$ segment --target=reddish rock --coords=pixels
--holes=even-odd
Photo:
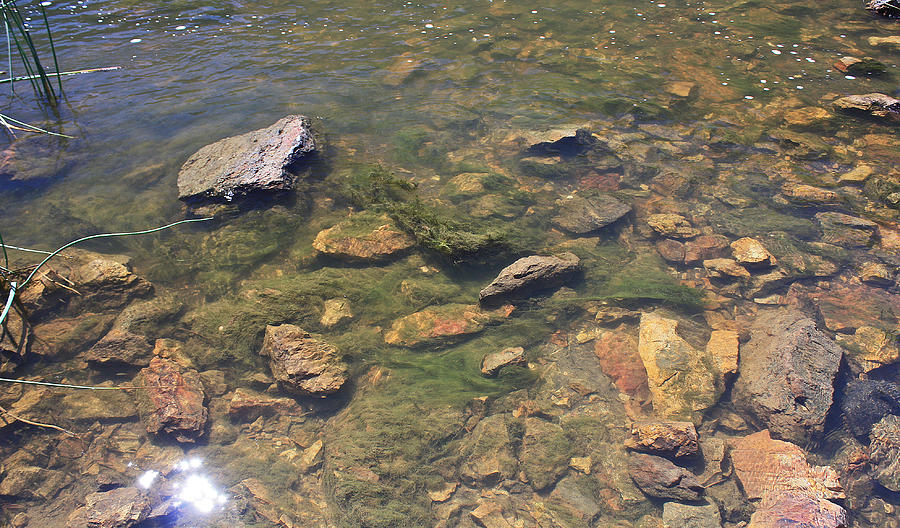
[[[229,416],[242,419],[248,421],[252,421],[262,416],[287,415],[301,415],[305,413],[304,409],[292,398],[274,398],[260,393],[240,388],[235,390],[233,395],[228,405],[228,412]]]
[[[635,423],[631,429],[631,438],[626,439],[625,446],[638,451],[665,456],[681,457],[693,455],[699,452],[698,435],[693,422],[655,421],[651,422]]]
[[[867,326],[879,328],[889,333],[900,333],[900,295],[879,288],[853,282],[832,281],[811,286],[801,285],[794,285],[790,291],[793,296],[812,301],[818,308],[827,328],[833,332],[852,333],[858,329]]]
[[[704,488],[697,480],[694,474],[684,468],[677,466],[667,459],[651,455],[633,453],[628,460],[628,468],[630,476],[641,490],[649,496],[657,498],[668,498],[686,501],[696,501],[704,494]]]
[[[514,309],[512,305],[505,305],[493,310],[487,310],[475,305],[451,304],[440,306],[430,307],[393,321],[391,328],[383,334],[386,344],[413,347],[431,345],[442,345],[455,342],[480,332],[488,325],[497,324],[508,316]]]
[[[620,391],[639,400],[647,400],[650,395],[648,386],[647,373],[638,354],[638,345],[635,339],[623,332],[605,332],[594,341],[594,353],[600,361],[601,369],[605,374],[611,378]]]
[[[827,466],[811,466],[807,463],[806,454],[801,448],[791,443],[772,439],[767,429],[741,438],[734,446],[731,452],[731,457],[735,472],[748,498],[753,499],[776,496],[786,491],[801,492],[812,496],[829,499],[837,499],[844,498],[844,492],[835,470]]]
[[[825,528],[847,528],[849,524],[846,510],[830,501],[812,496],[802,492],[785,492],[773,498],[763,501],[753,515],[747,528],[777,528],[796,527]]]
[[[658,252],[666,261],[678,264],[684,263],[685,259],[685,244],[668,238],[657,241],[656,244],[656,248]]]
[[[695,265],[705,260],[724,257],[730,253],[729,240],[727,237],[720,235],[701,235],[692,240],[688,241],[684,244],[685,251],[684,260],[685,264],[690,265]]]
[[[294,325],[285,324],[277,326],[267,325],[260,356],[269,357],[269,366],[275,379],[286,389],[302,395],[323,396],[336,392],[344,385],[348,378],[348,366],[343,360],[337,348],[313,337],[309,333]]]
[[[203,434],[208,417],[208,411],[204,405],[205,395],[200,375],[197,371],[188,369],[183,370],[173,361],[154,356],[147,368],[142,369],[135,381],[135,385],[144,386],[142,390],[138,391],[138,407],[143,421],[149,433],[171,435],[179,442],[193,442]]]

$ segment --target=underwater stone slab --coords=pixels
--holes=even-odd
[[[900,491],[900,417],[893,415],[887,415],[873,427],[870,433],[870,459],[874,469],[874,476],[881,485],[894,492]]]
[[[559,256],[535,256],[523,257],[505,268],[498,275],[488,286],[481,290],[479,297],[480,303],[484,305],[494,305],[507,300],[529,296],[533,292],[554,288],[564,284],[576,275],[580,268],[580,260],[573,253],[565,253]]]
[[[612,224],[631,212],[632,207],[608,195],[598,195],[590,198],[578,196],[563,201],[556,216],[552,220],[554,226],[576,235],[584,235],[598,230]]]
[[[823,241],[845,247],[863,247],[869,245],[876,233],[877,224],[868,220],[836,212],[820,212],[815,215],[816,220],[820,225],[823,231]]]
[[[260,355],[269,358],[269,366],[275,379],[287,390],[303,395],[324,396],[339,391],[348,379],[348,368],[336,347],[314,338],[309,333],[294,325],[284,324],[277,326],[267,325]]]
[[[67,528],[127,528],[145,520],[150,513],[151,509],[150,499],[134,487],[124,487],[102,492],[91,493],[85,499],[85,505],[72,512],[66,525]]]
[[[399,229],[387,215],[371,215],[367,213],[358,213],[330,228],[319,232],[312,244],[314,249],[323,254],[334,258],[354,263],[358,262],[381,261],[397,256],[415,244],[415,239],[407,233]]]
[[[788,526],[807,526],[819,528],[845,528],[849,526],[847,512],[840,506],[828,500],[816,497],[803,492],[786,492],[773,497],[763,500],[758,509],[752,514],[748,528],[782,528]]]
[[[486,376],[494,376],[504,367],[512,365],[525,365],[527,361],[524,354],[524,349],[521,347],[509,347],[501,351],[488,354],[483,357],[481,369],[482,374]]]
[[[797,443],[805,443],[822,433],[826,416],[832,404],[833,384],[843,354],[840,346],[817,328],[814,320],[802,313],[790,310],[778,310],[757,316],[750,329],[751,340],[742,347],[737,378],[732,397],[735,405],[759,424],[769,428],[774,437]]]
[[[697,480],[695,475],[686,469],[678,466],[664,458],[652,455],[633,453],[628,459],[628,469],[631,477],[640,490],[650,497],[692,501],[698,500],[704,494],[704,488]]]
[[[430,307],[393,321],[390,329],[383,334],[386,344],[413,347],[432,344],[443,345],[455,342],[482,331],[487,325],[497,324],[508,316],[515,308],[510,305],[505,305],[493,310],[483,309],[476,305],[450,304],[441,306]]]
[[[142,419],[149,433],[171,435],[177,442],[188,443],[196,441],[204,432],[208,417],[208,411],[204,404],[205,396],[201,378],[196,370],[181,368],[176,362],[158,357],[154,357],[147,368],[142,369],[134,384],[144,386],[146,390],[138,391],[138,408]]]
[[[316,151],[317,145],[307,118],[299,115],[288,115],[269,127],[244,134],[223,139],[200,149],[183,164],[178,177],[179,198],[183,200],[199,200],[206,199],[230,201],[251,193],[285,191],[292,189],[295,180],[289,170],[300,161]]]

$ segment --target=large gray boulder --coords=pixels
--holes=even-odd
[[[509,299],[528,297],[533,292],[561,286],[575,276],[580,269],[580,260],[573,253],[565,253],[559,256],[530,256],[521,258],[505,268],[498,275],[488,286],[481,290],[479,298],[481,304],[486,306],[498,304]]]
[[[759,425],[769,429],[773,437],[803,445],[822,433],[826,416],[832,404],[834,380],[840,364],[843,349],[816,327],[815,321],[804,314],[793,310],[781,310],[761,315],[755,320],[750,330],[751,339],[741,350],[738,379],[734,383],[733,402]]]
[[[316,151],[317,146],[307,118],[299,115],[288,115],[269,127],[244,134],[223,139],[200,149],[184,163],[178,177],[179,198],[183,200],[197,200],[228,201],[253,193],[291,190],[295,179],[290,171],[300,161]]]

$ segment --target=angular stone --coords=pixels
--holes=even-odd
[[[747,279],[751,277],[750,273],[742,266],[738,264],[735,260],[724,258],[704,260],[703,265],[710,277],[716,278]]]
[[[101,314],[85,313],[74,317],[57,317],[32,327],[35,339],[31,347],[31,351],[41,356],[50,357],[66,358],[78,353],[91,346],[102,338],[108,331],[112,325],[115,316],[108,314]],[[5,340],[4,345],[9,341]]]
[[[628,448],[647,453],[663,456],[678,457],[691,456],[699,453],[699,445],[697,432],[692,422],[655,421],[634,423],[631,428],[631,437],[626,440],[625,444]]]
[[[775,258],[758,240],[747,237],[743,237],[731,243],[732,253],[735,259],[741,263],[750,266],[772,266],[776,264]]]
[[[695,237],[700,234],[700,231],[692,226],[690,222],[683,216],[675,214],[651,214],[647,219],[648,223],[653,230],[662,236],[679,239],[687,239]]]
[[[415,244],[415,239],[407,233],[399,229],[387,215],[373,215],[365,212],[353,215],[348,219],[318,233],[312,244],[314,249],[325,255],[342,260],[355,263],[382,261],[398,256]]]
[[[664,528],[721,528],[722,524],[719,508],[713,503],[708,503],[700,505],[691,505],[674,502],[666,502],[663,506],[663,518]]]
[[[639,400],[643,400],[649,397],[649,390],[647,372],[638,353],[638,343],[630,336],[623,332],[611,332],[603,332],[594,342],[594,352],[600,362],[601,371],[612,379],[617,388],[622,392]]]
[[[306,118],[298,115],[291,115],[283,118],[270,127],[223,139],[200,149],[185,162],[178,175],[179,198],[183,200],[206,199],[230,200],[252,193],[290,190],[293,185],[293,175],[289,172],[292,167],[316,150],[316,143]]]
[[[3,477],[0,481],[0,496],[15,497],[22,499],[46,501],[55,497],[63,486],[70,480],[64,472],[55,470],[32,466],[20,466],[3,467]]]
[[[144,336],[135,334],[118,328],[113,328],[83,356],[86,361],[94,366],[102,367],[106,366],[121,367],[119,366],[142,367],[149,365],[153,346]]]
[[[469,512],[470,517],[476,524],[482,528],[513,528],[513,525],[508,522],[503,515],[503,509],[497,502],[481,499],[477,507],[473,510]]]
[[[838,178],[841,183],[859,183],[863,182],[871,176],[875,171],[870,165],[859,165],[848,172],[841,174]]]
[[[822,433],[826,416],[832,404],[833,384],[843,351],[833,340],[816,328],[815,321],[801,313],[789,310],[777,310],[758,316],[750,329],[751,340],[742,347],[737,379],[734,386],[733,402],[757,422],[769,428],[775,437],[804,444]]]
[[[685,250],[684,261],[685,265],[694,265],[705,260],[724,257],[729,254],[729,239],[721,235],[701,235],[684,243]]]
[[[571,444],[562,428],[554,423],[535,417],[530,417],[525,420],[525,429],[520,456],[521,467],[529,483],[537,490],[542,490],[556,483],[566,473],[571,455]]]
[[[787,199],[793,203],[801,205],[830,205],[840,203],[840,196],[834,191],[804,184],[794,183],[784,183],[781,188],[781,192]]]
[[[103,492],[90,493],[85,499],[85,505],[72,512],[66,525],[67,528],[127,528],[146,520],[151,511],[150,499],[134,487],[122,487]]]
[[[689,97],[696,88],[696,84],[692,82],[682,81],[674,81],[665,84],[663,87],[667,93],[683,98]]]
[[[737,332],[732,330],[713,330],[707,343],[706,348],[707,353],[713,360],[714,365],[721,376],[726,377],[736,373],[738,368],[739,352],[739,336]]]
[[[880,93],[868,93],[870,94],[854,95],[840,98],[834,101],[833,105],[837,110],[854,114],[861,114],[883,119],[900,119],[900,100],[894,98]]]
[[[694,474],[664,458],[646,454],[634,453],[629,456],[628,463],[629,473],[638,488],[650,497],[673,499],[687,501],[696,501],[704,494],[704,488],[696,479]]]
[[[842,416],[853,434],[863,439],[868,436],[873,426],[887,416],[892,414],[900,416],[900,385],[891,382],[879,380],[851,380],[846,386],[841,406]]]
[[[285,389],[302,395],[323,396],[339,391],[348,379],[348,367],[336,347],[312,337],[309,333],[294,325],[284,324],[277,326],[268,325],[260,352],[261,356],[269,358],[269,365],[273,376]]]
[[[583,128],[579,128],[574,131],[563,129],[552,130],[544,133],[540,133],[540,138],[535,137],[531,140],[540,139],[528,147],[527,152],[532,155],[547,156],[554,156],[558,155],[568,157],[579,155],[590,149],[597,141],[589,129]]]
[[[809,299],[817,306],[827,328],[833,332],[850,333],[863,326],[870,326],[882,329],[889,333],[900,333],[900,299],[900,295],[887,290],[853,282],[832,281],[828,283],[821,282],[814,286],[796,286],[791,288],[798,293],[802,299]]]
[[[860,266],[859,273],[860,280],[865,283],[875,286],[890,287],[894,285],[894,270],[888,268],[888,266],[878,262],[866,262]]]
[[[171,435],[177,442],[194,442],[204,434],[209,412],[204,404],[205,396],[202,382],[198,371],[183,368],[173,361],[154,356],[147,368],[142,369],[135,381],[136,385],[144,386],[144,390],[138,391],[138,407],[143,421],[149,433]]]
[[[647,372],[650,391],[653,396],[653,408],[659,417],[674,419],[691,419],[695,417],[695,413],[710,408],[716,403],[719,393],[716,388],[716,375],[710,367],[712,362],[705,352],[696,350],[676,333],[677,321],[664,318],[653,313],[646,313],[641,316],[638,353]]]
[[[320,324],[326,328],[332,328],[340,324],[353,318],[353,315],[347,300],[343,299],[329,299],[324,302],[323,314],[320,319]]]
[[[870,245],[875,235],[878,225],[868,220],[836,212],[821,212],[816,214],[815,218],[823,230],[822,241],[844,247],[864,247]]]
[[[501,351],[485,355],[482,361],[481,372],[486,376],[495,376],[504,366],[519,365],[527,365],[523,347],[510,347]]]
[[[851,369],[857,373],[865,373],[878,368],[895,363],[900,359],[900,347],[897,336],[878,328],[867,326],[858,327],[853,335],[837,334],[836,339],[845,349],[845,356]]]
[[[811,466],[807,463],[806,454],[801,448],[791,443],[772,439],[767,429],[741,438],[731,449],[731,459],[737,476],[748,499],[759,499],[768,496],[776,496],[786,491],[801,491],[816,497],[828,499],[844,499],[844,491],[840,483],[837,472],[829,466]]]
[[[886,488],[894,492],[900,492],[900,416],[894,415],[888,415],[872,427],[870,434],[869,458],[874,469],[873,473],[877,481]]]
[[[304,409],[292,398],[276,398],[241,388],[237,388],[228,404],[228,412],[229,416],[247,421],[253,421],[261,416],[290,415],[296,416],[305,414]]]
[[[811,496],[803,492],[786,492],[763,501],[751,517],[747,528],[780,528],[789,527],[842,528],[849,528],[849,523],[847,513],[843,508],[827,500]]]
[[[591,525],[592,521],[602,512],[601,507],[591,493],[585,491],[574,476],[567,476],[558,482],[550,494],[550,499],[553,508],[561,508],[573,518],[585,523],[584,525]]]
[[[605,227],[617,221],[629,213],[632,207],[608,195],[598,195],[590,198],[578,196],[563,201],[556,216],[552,220],[553,224],[557,227],[575,235],[585,235]]]
[[[581,269],[580,260],[574,254],[564,253],[559,256],[534,256],[524,257],[503,269],[493,281],[479,293],[479,302],[484,305],[493,305],[512,299],[527,297],[535,292],[555,288],[564,284],[574,277]]]
[[[464,456],[463,462],[460,467],[460,475],[465,483],[474,486],[489,486],[495,484],[504,479],[513,478],[517,469],[517,463],[513,450],[512,442],[509,434],[505,414],[495,414],[482,419],[465,438],[461,450]]]
[[[487,310],[475,305],[449,304],[427,308],[396,320],[392,324],[391,328],[384,333],[384,339],[387,344],[410,347],[433,345],[444,345],[457,342],[480,332],[488,325],[497,324],[509,316],[515,308],[510,305],[505,305],[493,310]]]

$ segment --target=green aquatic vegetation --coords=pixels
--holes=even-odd
[[[802,239],[813,239],[818,237],[818,228],[812,220],[782,213],[766,207],[758,203],[756,207],[723,211],[717,215],[711,216],[710,219],[718,232],[735,237],[754,236],[759,236],[776,231],[784,231]]]
[[[396,158],[401,164],[413,166],[425,166],[439,169],[447,166],[446,151],[439,146],[434,144],[432,136],[426,129],[419,127],[413,127],[400,130],[392,138]]]
[[[690,311],[698,311],[703,309],[705,293],[701,290],[681,284],[663,268],[657,258],[653,257],[638,258],[626,266],[622,271],[611,278],[606,295],[606,298],[641,301],[657,301]]]

